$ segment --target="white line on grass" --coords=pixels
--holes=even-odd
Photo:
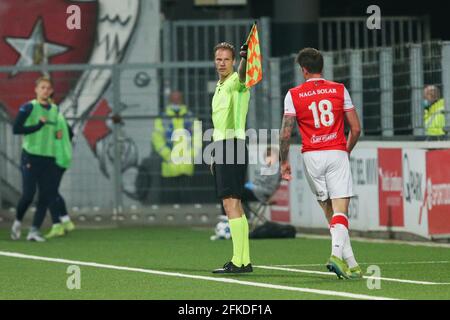
[[[450,261],[409,261],[405,262],[366,262],[362,263],[358,262],[359,265],[403,265],[424,264],[449,264],[450,262]],[[304,267],[325,266],[325,263],[316,263],[314,264],[293,264],[273,265],[276,267]]]
[[[395,299],[384,297],[367,295],[336,291],[305,288],[271,284],[238,280],[234,279],[219,277],[211,277],[179,273],[171,272],[167,272],[148,269],[136,268],[88,262],[55,258],[46,257],[22,254],[20,253],[0,251],[0,256],[50,262],[69,264],[115,270],[137,272],[158,275],[201,280],[226,283],[237,284],[248,286],[289,291],[292,291],[322,295],[356,299],[379,300],[395,300]]]
[[[450,243],[439,243],[428,241],[412,241],[398,240],[378,239],[358,237],[351,237],[351,241],[367,243],[393,244],[416,246],[431,247],[450,248]],[[302,234],[297,234],[295,238],[302,239],[300,238],[309,239],[330,240],[330,235],[324,235]]]
[[[450,285],[450,283],[443,283],[424,281],[411,280],[380,277],[368,276],[363,276],[363,278],[368,279],[377,279],[385,281],[397,282],[414,284],[429,285]],[[253,267],[258,268],[270,270],[275,270],[293,272],[312,274],[318,274],[322,275],[337,276],[334,274],[335,273],[310,270],[295,269],[291,268],[287,268],[271,266],[255,266]]]

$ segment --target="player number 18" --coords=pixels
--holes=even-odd
[[[312,111],[314,119],[314,124],[316,128],[320,128],[322,123],[322,125],[327,127],[331,126],[334,122],[334,115],[332,112],[332,103],[328,100],[321,100],[318,105],[318,108],[316,102],[314,102],[307,108]],[[319,113],[320,111],[320,115],[319,117]]]

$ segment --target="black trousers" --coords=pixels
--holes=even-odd
[[[53,157],[38,156],[30,154],[23,150],[21,158],[22,188],[22,195],[18,203],[17,208],[16,219],[22,221],[26,212],[33,200],[35,194],[38,189],[38,201],[36,211],[33,220],[32,226],[37,229],[41,227],[45,217],[46,211],[50,203],[56,199],[57,189],[57,185],[54,178],[56,165]]]
[[[53,224],[61,222],[59,218],[63,216],[68,215],[67,209],[64,198],[62,196],[59,191],[60,183],[61,185],[62,178],[66,170],[66,169],[60,167],[56,165],[53,171],[53,177],[54,181],[52,182],[56,184],[56,198],[49,204],[49,208],[51,215]]]

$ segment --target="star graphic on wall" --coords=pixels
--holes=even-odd
[[[29,38],[22,38],[8,37],[4,40],[20,54],[20,56],[16,64],[17,67],[39,65],[46,65],[51,57],[61,54],[67,51],[68,47],[46,41],[42,21],[40,18],[35,25]],[[12,76],[16,75],[19,71],[15,71],[10,75]]]

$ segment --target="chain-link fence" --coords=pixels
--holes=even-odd
[[[445,75],[442,68],[450,68],[450,56],[446,53],[449,47],[449,42],[428,42],[421,44],[411,44],[398,46],[356,50],[347,50],[331,52],[324,52],[324,77],[344,84],[349,90],[362,122],[364,139],[447,139],[447,135],[436,137],[426,136],[424,116],[424,99],[423,92],[425,87],[432,85],[438,89],[439,95],[446,102],[445,96],[450,93],[450,84]],[[270,96],[272,106],[282,106],[284,97],[287,91],[303,81],[298,67],[295,63],[295,55],[278,58],[271,58],[270,64],[271,85]],[[446,103],[443,113],[449,116],[450,105]],[[273,124],[277,123],[278,119],[272,115]],[[447,119],[446,131],[450,124]]]
[[[110,66],[100,65],[60,65],[25,67],[0,67],[0,98],[1,104],[0,129],[0,174],[1,180],[0,197],[1,207],[13,212],[21,193],[20,157],[22,150],[22,136],[13,134],[14,120],[22,105],[33,98],[36,79],[43,74],[50,74],[54,82],[54,99],[74,131],[73,146],[73,164],[64,176],[60,190],[65,197],[70,212],[86,220],[93,219],[101,220],[113,216],[128,219],[132,216],[125,213],[144,213],[149,220],[158,222],[158,215],[164,214],[164,205],[173,209],[185,204],[192,209],[186,219],[193,222],[208,220],[206,214],[214,215],[218,212],[215,186],[208,162],[208,146],[212,139],[205,133],[212,128],[211,111],[211,102],[217,82],[217,76],[212,62],[174,62],[157,64],[134,64]],[[188,142],[187,147],[192,154],[194,163],[183,167],[165,166],[166,158],[161,149],[167,147],[173,151],[174,143],[171,136],[178,128],[186,131],[188,137],[198,125],[204,140],[200,136],[200,146]],[[270,108],[261,104],[256,108],[256,101],[264,101],[268,98],[257,97],[253,88],[250,106],[254,117],[248,116],[248,128],[271,128]],[[181,110],[166,112],[166,108],[170,103],[168,96],[179,89],[187,108],[186,112]],[[174,76],[178,82],[188,85],[175,88],[166,87],[168,80],[171,84]],[[255,123],[260,118],[266,122]],[[201,210],[206,204],[210,208]]]
[[[48,72],[55,81],[55,100],[75,131],[73,167],[65,175],[61,188],[71,211],[84,215],[103,212],[107,214],[143,210],[147,212],[161,212],[161,205],[191,204],[194,210],[196,205],[209,203],[216,209],[215,185],[208,165],[201,161],[193,165],[193,173],[185,174],[179,179],[164,176],[161,156],[158,152],[154,129],[159,125],[163,127],[161,140],[168,145],[174,128],[178,126],[192,132],[194,120],[201,120],[203,133],[211,128],[211,100],[218,80],[212,62],[167,62],[159,64],[87,65],[60,65],[25,67],[0,67],[0,97],[1,105],[0,128],[0,174],[1,180],[0,197],[3,208],[14,208],[21,191],[20,158],[22,137],[12,134],[13,121],[21,105],[32,98],[35,78]],[[450,100],[450,65],[450,44],[446,42],[434,42],[421,45],[411,45],[404,48],[383,48],[325,53],[324,77],[344,83],[349,90],[362,119],[364,139],[416,139],[424,136],[423,104],[423,90],[425,85],[435,85],[446,102]],[[265,82],[253,88],[246,128],[280,129],[284,98],[288,89],[302,82],[300,71],[293,56],[272,58],[263,66]],[[163,112],[174,89],[180,90],[190,113],[177,124]],[[113,115],[120,115],[122,122],[113,122]],[[277,143],[268,134],[269,140],[260,143]],[[174,81],[184,86],[172,88]],[[206,148],[210,141],[203,141],[202,149]],[[447,112],[447,125],[450,120]]]
[[[368,22],[366,17],[323,17],[319,19],[319,49],[329,51],[333,50],[340,51],[347,49],[364,49],[391,46],[397,44],[403,45],[409,43],[418,43],[425,42],[430,40],[430,21],[428,16],[383,16],[380,23],[380,29],[368,29]]]
[[[432,138],[426,135],[424,116],[424,88],[430,85],[437,86],[440,95],[446,103],[445,95],[450,91],[450,84],[445,79],[445,75],[442,70],[450,66],[450,58],[446,52],[449,42],[427,42],[422,44],[416,44],[360,50],[350,50],[324,53],[329,57],[328,62],[333,64],[325,67],[328,72],[327,78],[344,83],[349,90],[362,119],[363,127],[363,134],[374,138],[389,137],[396,139],[419,139]],[[449,104],[447,103],[444,112],[448,117]],[[441,136],[440,139],[446,139],[447,136]]]

